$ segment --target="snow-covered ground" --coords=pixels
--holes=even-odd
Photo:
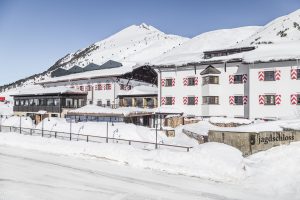
[[[38,137],[26,136],[14,133],[0,133],[0,193],[4,199],[78,199],[95,197],[107,199],[273,199],[286,199],[293,200],[299,199],[300,191],[300,169],[298,165],[300,161],[300,142],[285,146],[281,146],[243,158],[240,151],[232,147],[218,143],[208,143],[193,149],[189,152],[182,152],[166,150],[141,150],[127,145],[105,144],[95,144],[83,142],[67,141]]]

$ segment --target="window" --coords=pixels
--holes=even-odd
[[[72,107],[73,106],[73,102],[72,99],[68,98],[66,100],[66,107]]]
[[[297,69],[297,79],[300,79],[300,69]]]
[[[124,84],[120,84],[120,90],[125,90],[126,89]]]
[[[136,105],[135,106],[139,107],[143,107],[143,98],[141,98],[137,97],[136,99],[135,97],[135,101]]]
[[[188,97],[188,105],[195,105],[195,97]]]
[[[84,86],[80,86],[80,90],[83,91],[84,91]]]
[[[124,102],[124,106],[133,106],[132,103],[133,105],[133,101],[131,97],[125,97],[123,101]]]
[[[188,86],[195,86],[195,77],[190,77],[192,78],[188,78]]]
[[[203,96],[203,104],[219,104],[219,97],[217,96]]]
[[[39,106],[39,99],[34,99],[34,104],[35,106]]]
[[[167,78],[165,83],[165,87],[172,87],[172,79],[171,78]]]
[[[15,103],[16,106],[19,106],[20,105],[20,101],[18,100],[16,100]]]
[[[264,80],[267,81],[275,81],[275,72],[273,71],[265,71],[264,74]]]
[[[107,106],[111,106],[110,100],[107,100]]]
[[[97,102],[97,106],[102,106],[102,100],[98,100]]]
[[[57,106],[58,106],[60,102],[59,99],[54,99],[54,105]]]
[[[85,100],[83,99],[79,99],[79,104],[78,102],[79,107],[81,107],[85,105]]]
[[[24,100],[20,100],[20,105],[23,106],[24,106]]]
[[[243,75],[234,75],[234,84],[238,84],[243,83]]]
[[[40,99],[40,104],[41,106],[45,106],[46,104],[46,99]]]
[[[243,105],[243,96],[234,96],[234,101],[235,105]]]
[[[166,100],[165,105],[172,105],[172,97],[166,97]]]
[[[110,90],[111,88],[111,84],[106,84],[106,90]]]
[[[47,106],[53,106],[54,104],[54,99],[47,99]]]
[[[29,99],[29,104],[30,106],[34,106],[34,99]]]
[[[265,105],[275,105],[275,95],[265,95]]]
[[[74,99],[74,108],[78,108],[78,99]]]
[[[217,76],[207,76],[202,78],[203,85],[212,84],[219,84],[219,77]]]
[[[297,97],[297,103],[299,106],[300,102],[300,94],[298,94]]]
[[[29,105],[29,100],[27,100],[29,99],[25,100],[24,105],[27,106]]]

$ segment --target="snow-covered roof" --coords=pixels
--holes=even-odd
[[[140,114],[151,114],[153,113],[153,109],[140,108],[136,107],[122,107],[115,109],[110,108],[108,107],[104,107],[93,105],[89,105],[73,110],[69,111],[68,114],[89,114],[107,116],[116,116],[114,115],[122,116],[126,116]]]
[[[54,94],[87,94],[84,92],[74,88],[70,88],[63,86],[58,86],[56,87],[36,88],[24,89],[20,90],[17,92],[13,94],[10,95],[12,96],[16,96],[33,95],[37,95]]]
[[[180,109],[175,107],[169,106],[165,106],[152,109],[148,108],[130,107],[121,107],[114,109],[108,107],[104,107],[93,105],[89,105],[67,112],[70,114],[78,114],[76,115],[85,114],[97,115],[108,116],[113,116],[117,115],[122,116],[126,116],[142,114],[181,114],[184,112]]]
[[[123,62],[121,67],[114,68],[90,71],[79,73],[72,74],[64,76],[51,78],[51,77],[45,79],[45,80],[38,82],[38,84],[49,83],[56,82],[60,82],[74,80],[88,79],[104,77],[112,77],[124,75],[124,74],[132,71],[134,66],[136,65],[136,63],[128,62],[124,63]]]
[[[124,90],[120,91],[119,96],[133,96],[150,95],[157,95],[158,93],[158,88],[153,86],[149,86],[143,85],[141,86],[136,86],[131,90],[127,90],[129,91]]]

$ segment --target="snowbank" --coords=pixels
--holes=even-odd
[[[227,124],[231,123],[240,124],[251,124],[252,122],[251,120],[239,118],[233,118],[217,117],[211,117],[209,120],[209,122],[216,124],[222,123]]]
[[[155,150],[144,150],[127,145],[107,143],[99,143],[73,142],[54,139],[29,136],[16,134],[17,133],[0,133],[0,145],[6,145],[53,153],[74,156],[80,156],[96,158],[103,158],[117,161],[138,168],[145,168],[163,171],[175,174],[181,174],[190,176],[194,176],[221,181],[231,181],[241,179],[245,174],[242,153],[238,150],[225,144],[215,143],[210,143],[204,144],[193,149],[189,152],[173,151],[165,149]]]
[[[300,142],[295,142],[288,145],[279,146],[271,149],[254,154],[246,159],[245,160],[246,164],[247,178],[245,181],[247,187],[255,188],[264,190],[266,194],[274,194],[276,197],[276,199],[299,199],[300,195],[300,170],[299,166],[300,162]]]
[[[260,122],[248,125],[245,125],[237,127],[212,127],[211,130],[225,131],[238,132],[254,132],[273,131],[283,131],[283,128],[300,128],[300,119],[294,119],[292,120],[281,120],[268,122],[264,122],[260,121]]]

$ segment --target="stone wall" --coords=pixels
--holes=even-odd
[[[300,141],[300,131],[292,130],[286,130],[278,132],[271,132],[271,131],[255,133],[251,132],[239,132],[219,131],[215,131],[211,130],[208,134],[208,142],[218,142],[227,144],[232,146],[242,151],[243,155],[247,156],[257,152],[266,150],[271,148],[275,146],[290,144],[291,142]]]

